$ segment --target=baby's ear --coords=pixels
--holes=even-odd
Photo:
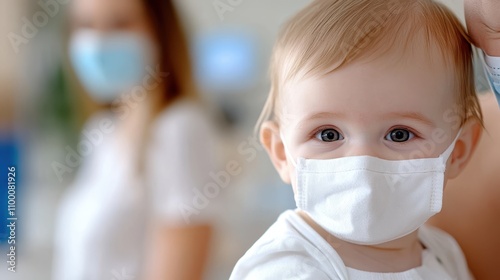
[[[286,183],[290,184],[290,180],[289,167],[287,161],[284,145],[282,140],[280,136],[280,129],[278,125],[275,121],[267,121],[262,124],[260,131],[260,140],[269,155],[272,162],[279,174],[282,180]]]
[[[461,134],[457,140],[455,147],[450,157],[451,159],[448,166],[447,171],[448,175],[448,179],[452,179],[458,176],[464,169],[474,153],[476,149],[482,134],[483,128],[477,120],[473,119],[469,119],[462,128]]]

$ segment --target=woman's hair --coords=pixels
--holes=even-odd
[[[181,23],[174,6],[171,0],[143,0],[143,4],[151,22],[152,27],[158,43],[160,55],[160,71],[169,73],[166,84],[163,101],[165,105],[180,97],[196,97],[197,92],[193,76],[191,60],[189,53],[189,47]]]
[[[286,23],[274,47],[270,67],[271,90],[258,122],[257,128],[266,120],[280,121],[280,97],[286,85],[295,80],[325,75],[340,67],[360,58],[402,49],[407,53],[418,40],[425,40],[427,48],[436,47],[440,50],[444,61],[450,70],[454,72],[457,95],[458,111],[463,123],[470,117],[482,122],[482,116],[475,89],[472,59],[472,49],[469,38],[464,28],[451,11],[444,6],[431,0],[315,0]]]

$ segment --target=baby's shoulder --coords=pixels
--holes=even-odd
[[[325,241],[314,231],[308,231],[307,225],[298,215],[294,210],[287,210],[280,215],[276,221],[259,239],[248,251],[254,254],[276,252],[302,252],[304,256],[315,255],[322,252],[321,247]]]
[[[432,253],[437,257],[439,261],[454,279],[473,279],[468,269],[467,263],[464,254],[456,240],[450,235],[444,231],[435,227],[428,225],[424,225],[419,230],[419,237],[421,241],[427,248]]]
[[[428,225],[423,225],[419,230],[419,237],[424,245],[437,253],[446,254],[454,254],[461,251],[460,247],[454,238],[450,235],[444,231],[435,227]]]
[[[337,279],[338,273],[336,267],[343,267],[343,264],[333,248],[329,247],[329,251],[325,252],[325,246],[322,241],[326,243],[319,235],[314,235],[300,227],[300,219],[294,211],[289,210],[283,213],[278,219],[250,249],[246,253],[237,263],[231,276],[231,279],[290,279],[294,277],[299,277],[295,279]]]

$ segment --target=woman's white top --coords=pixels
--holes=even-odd
[[[212,216],[209,205],[188,216],[181,206],[192,205],[196,190],[200,190],[209,180],[208,173],[214,169],[215,155],[215,135],[209,119],[198,106],[191,102],[182,101],[174,104],[161,113],[152,125],[151,136],[148,138],[143,176],[138,176],[136,159],[118,145],[118,135],[113,131],[100,127],[108,128],[117,121],[110,115],[102,115],[91,120],[84,130],[79,146],[87,145],[86,155],[82,155],[82,165],[74,183],[65,194],[62,200],[56,225],[53,278],[57,280],[138,279],[140,271],[148,225],[153,220],[168,225],[179,225],[209,223]]]
[[[288,210],[280,215],[278,219],[246,253],[237,263],[231,275],[230,280],[258,279],[263,280],[290,279],[304,279],[325,280],[329,279],[374,280],[467,280],[472,278],[467,267],[464,255],[456,242],[452,237],[440,230],[425,226],[419,228],[419,239],[427,247],[423,252],[421,266],[403,272],[391,273],[378,273],[362,271],[346,267],[340,257],[331,245],[313,229],[294,211]]]

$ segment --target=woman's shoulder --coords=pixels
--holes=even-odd
[[[153,121],[150,132],[151,142],[154,148],[163,147],[176,147],[176,149],[188,149],[191,153],[195,152],[199,152],[204,154],[208,157],[215,157],[216,155],[206,155],[210,151],[217,152],[220,148],[219,144],[220,140],[219,133],[220,132],[216,120],[207,108],[203,104],[190,100],[179,100],[164,109]]]
[[[212,118],[206,107],[202,105],[202,103],[194,100],[184,99],[176,101],[166,108],[161,111],[155,120],[153,126],[153,131],[164,132],[169,132],[173,130],[175,131],[189,129],[201,129],[199,128],[209,129],[213,127]]]
[[[100,130],[104,130],[104,132],[110,131],[114,131],[114,129],[117,123],[118,119],[113,113],[112,111],[108,110],[101,110],[96,112],[87,118],[82,128],[82,132],[89,130],[93,130],[97,129]]]

